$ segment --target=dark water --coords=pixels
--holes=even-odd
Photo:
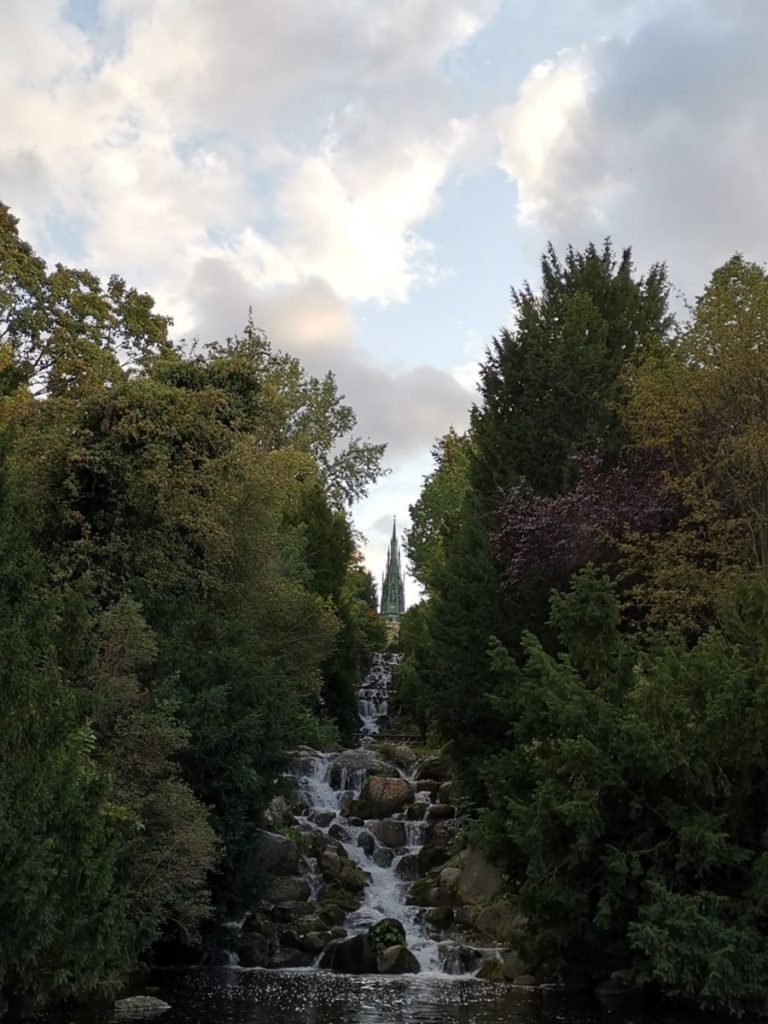
[[[439,976],[415,976],[399,978],[370,976],[358,977],[320,972],[219,969],[207,971],[163,974],[155,977],[138,991],[165,999],[173,1008],[154,1020],[162,1024],[690,1024],[699,1018],[626,1002],[605,1008],[593,998],[550,991],[518,990],[470,979],[451,979]],[[114,1019],[110,1008],[67,1014],[55,1024],[108,1024]],[[707,1015],[706,1024],[733,1019]]]

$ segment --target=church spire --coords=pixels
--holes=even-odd
[[[397,531],[396,519],[393,517],[393,530],[387,557],[386,570],[382,580],[381,615],[390,622],[397,623],[405,609],[404,587]]]

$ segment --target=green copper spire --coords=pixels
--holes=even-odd
[[[400,551],[397,536],[396,520],[393,520],[393,530],[387,557],[386,571],[382,580],[381,615],[390,622],[397,622],[405,609],[404,586],[400,557]]]

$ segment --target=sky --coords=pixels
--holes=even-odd
[[[19,217],[22,235],[48,259],[120,276],[155,296],[160,311],[173,315],[175,336],[209,342],[242,329],[250,309],[275,346],[298,355],[314,374],[333,370],[366,438],[387,442],[388,474],[353,512],[371,569],[380,576],[394,514],[403,528],[431,463],[430,447],[450,427],[465,429],[483,349],[510,319],[510,289],[528,279],[536,285],[539,256],[548,239],[558,247],[611,237],[617,247],[632,246],[638,271],[665,260],[679,300],[700,293],[712,271],[737,250],[762,264],[768,256],[768,1],[764,0],[26,0],[2,0],[0,7],[0,199]],[[415,600],[418,586],[408,579],[407,597]]]

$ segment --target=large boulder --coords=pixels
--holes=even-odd
[[[408,804],[413,802],[414,796],[413,786],[405,780],[400,778],[376,776],[370,776],[366,781],[357,800],[352,801],[349,808],[349,813],[368,819],[375,819],[385,818],[400,811]]]
[[[330,781],[332,786],[339,790],[358,789],[369,775],[397,775],[396,769],[374,751],[362,749],[342,751],[333,761],[330,773]]]
[[[303,876],[278,876],[273,879],[267,892],[267,899],[273,903],[281,903],[289,901],[306,901],[310,898],[311,888],[309,880]]]
[[[479,849],[471,849],[456,884],[457,896],[461,903],[470,904],[492,901],[501,889],[503,881],[500,869],[491,863]]]
[[[439,755],[432,755],[423,759],[417,767],[414,773],[414,779],[418,781],[429,780],[433,780],[438,783],[446,781],[448,774],[448,767],[445,762],[444,758]]]
[[[437,821],[429,824],[426,831],[425,841],[419,852],[420,869],[424,873],[445,863],[453,854],[457,845],[458,825],[457,819],[446,819]]]
[[[171,1008],[169,1004],[153,996],[137,995],[118,1000],[114,1003],[114,1015],[117,1020],[143,1020],[152,1019],[164,1013]]]
[[[389,819],[372,821],[370,825],[370,832],[385,846],[393,849],[403,847],[406,842],[406,831],[404,821]]]
[[[404,945],[395,945],[384,950],[377,958],[377,970],[379,974],[390,975],[412,973],[418,973],[421,969],[420,965],[414,954]]]
[[[254,872],[262,872],[277,875],[292,875],[297,873],[299,865],[299,854],[297,846],[292,840],[285,836],[259,829],[253,835],[249,857],[249,865]]]
[[[271,801],[264,812],[264,822],[270,830],[274,830],[287,826],[291,822],[293,817],[288,803],[284,796],[280,795],[276,795]]]
[[[505,901],[498,900],[489,906],[481,910],[475,921],[475,927],[478,931],[492,939],[499,941],[512,942],[521,938],[524,934],[527,922],[524,916],[520,914],[515,906]]]
[[[482,953],[475,948],[459,943],[451,941],[446,941],[438,944],[438,953],[442,969],[446,974],[457,975],[468,974],[474,972],[482,959]]]
[[[374,949],[379,954],[393,946],[405,944],[405,931],[401,922],[394,918],[382,918],[369,929],[369,938]]]
[[[342,939],[333,940],[325,949],[319,963],[319,967],[345,973],[356,974],[377,973],[377,957],[368,934],[361,934]]]

